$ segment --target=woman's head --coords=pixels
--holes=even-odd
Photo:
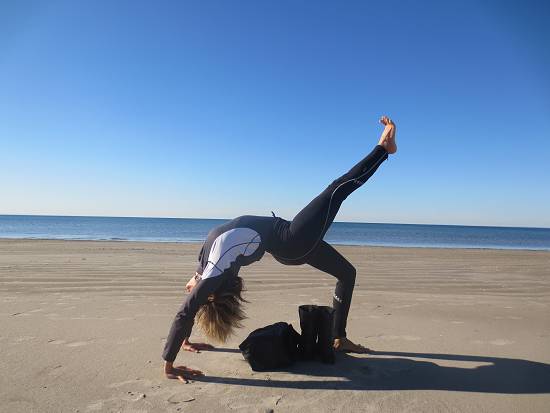
[[[197,273],[188,281],[188,282],[185,287],[185,289],[190,293],[200,280],[201,279],[201,275]]]
[[[215,293],[209,296],[208,302],[200,307],[195,318],[196,322],[210,340],[223,343],[234,333],[234,328],[242,328],[242,322],[246,317],[243,308],[243,303],[249,302],[243,298],[241,294],[244,289],[243,279],[238,276],[228,278],[218,289]]]

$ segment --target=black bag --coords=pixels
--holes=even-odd
[[[291,324],[284,322],[277,322],[277,323],[255,330],[239,345],[239,349],[254,371],[265,371],[288,366],[294,363],[298,357],[298,346],[300,339],[300,334],[295,331]]]

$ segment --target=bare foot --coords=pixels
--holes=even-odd
[[[397,147],[395,139],[396,126],[392,120],[386,116],[382,116],[379,122],[386,126],[385,127],[382,133],[378,144],[384,147],[389,154],[393,154],[397,151]]]
[[[350,340],[346,338],[336,338],[333,345],[334,349],[339,352],[363,353],[367,353],[371,352],[371,350],[359,344],[355,344]]]

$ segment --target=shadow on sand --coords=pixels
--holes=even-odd
[[[505,358],[462,355],[396,352],[382,352],[378,351],[370,354],[377,357],[356,357],[346,354],[337,354],[336,365],[327,365],[316,362],[298,362],[289,368],[277,370],[285,373],[313,376],[315,380],[287,380],[235,378],[210,376],[202,377],[196,381],[221,383],[232,385],[255,386],[277,388],[349,390],[440,390],[487,393],[526,394],[550,393],[550,365],[526,360]],[[442,366],[427,360],[451,361],[464,363],[463,367],[449,366]],[[240,353],[238,349],[227,349],[219,348],[213,351]],[[270,371],[261,373],[269,376]]]

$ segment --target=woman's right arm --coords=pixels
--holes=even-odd
[[[185,376],[189,373],[195,371],[182,366],[174,367],[173,363],[185,339],[190,337],[191,332],[194,322],[194,318],[200,306],[206,303],[209,295],[214,293],[230,274],[223,273],[217,276],[200,280],[187,297],[173,320],[167,339],[162,357],[165,361],[165,373],[168,378],[180,378],[176,376]],[[174,375],[177,377],[168,377]]]

